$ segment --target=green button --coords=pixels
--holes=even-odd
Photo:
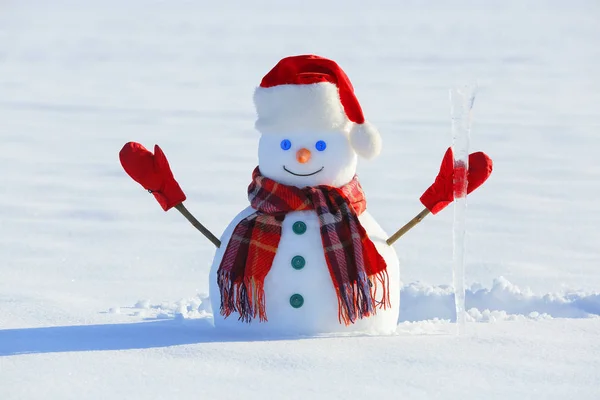
[[[292,267],[297,270],[301,270],[305,265],[306,263],[304,257],[297,255],[292,258],[291,263]]]
[[[295,294],[290,297],[290,305],[294,308],[299,308],[303,306],[304,301],[303,297],[299,294]]]
[[[307,227],[305,223],[301,221],[298,221],[293,224],[293,232],[299,235],[306,233]]]

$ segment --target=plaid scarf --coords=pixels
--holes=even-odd
[[[366,209],[365,196],[356,176],[346,185],[340,188],[325,186],[299,188],[283,185],[261,175],[258,166],[253,173],[253,180],[248,189],[250,204],[257,211],[238,223],[229,241],[217,273],[217,278],[221,296],[220,314],[227,317],[234,311],[240,314],[239,319],[247,323],[257,317],[262,321],[267,321],[265,305],[264,280],[270,270],[281,237],[282,223],[287,212],[314,210],[319,217],[320,229],[325,258],[338,299],[339,321],[348,325],[359,319],[374,315],[377,308],[390,307],[388,281],[385,261],[377,251],[357,217]],[[377,299],[377,289],[380,284],[382,288],[381,298]]]

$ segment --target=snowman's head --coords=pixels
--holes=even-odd
[[[300,187],[326,185],[339,187],[349,182],[356,173],[357,155],[350,143],[348,134],[344,132],[290,132],[277,134],[263,134],[260,139],[259,146],[259,169],[264,176],[284,184]]]
[[[356,173],[357,155],[369,158],[377,156],[381,149],[381,139],[376,129],[365,120],[348,78],[335,62],[316,56],[296,56],[282,59],[263,79],[260,86],[256,89],[254,99],[258,117],[255,127],[262,133],[259,145],[259,169],[263,175],[284,184],[300,187],[326,185],[339,187],[349,182]]]

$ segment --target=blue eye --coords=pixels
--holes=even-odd
[[[280,145],[283,150],[289,150],[291,147],[291,141],[287,139],[285,139],[281,141]]]
[[[321,140],[320,140],[316,142],[315,147],[318,151],[323,151],[325,150],[327,146],[325,141]]]

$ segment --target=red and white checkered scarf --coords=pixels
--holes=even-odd
[[[253,180],[248,189],[250,203],[257,211],[244,219],[236,226],[225,251],[217,275],[221,298],[221,314],[227,317],[234,311],[240,314],[239,320],[248,322],[257,317],[262,321],[267,321],[265,305],[264,280],[271,268],[281,236],[283,221],[287,212],[313,210],[318,214],[324,254],[339,303],[339,321],[348,325],[359,319],[374,315],[377,308],[390,306],[388,280],[385,261],[377,251],[357,217],[366,209],[365,197],[356,175],[351,182],[340,188],[328,186],[307,187],[302,189],[292,186],[283,185],[261,175],[258,166],[253,173]],[[377,299],[377,288],[382,287],[381,296]]]

